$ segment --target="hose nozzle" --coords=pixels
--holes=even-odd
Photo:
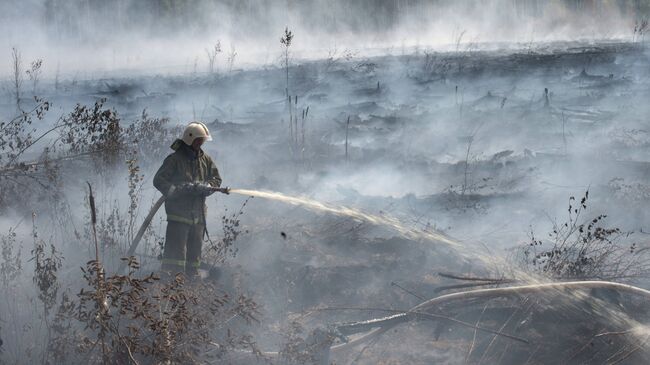
[[[228,187],[218,187],[220,188],[215,188],[214,191],[222,193],[228,195],[230,194],[230,188]]]

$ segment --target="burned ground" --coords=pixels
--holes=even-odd
[[[95,190],[100,259],[112,275],[157,194],[150,181],[180,125],[191,118],[206,121],[215,138],[206,148],[218,164],[226,185],[309,197],[333,206],[355,207],[374,216],[387,217],[417,232],[441,232],[460,243],[460,247],[346,216],[253,197],[233,221],[226,219],[239,210],[246,197],[233,194],[209,199],[209,233],[219,244],[226,233],[220,227],[237,224],[236,251],[207,264],[218,264],[221,273],[215,285],[229,292],[230,298],[252,298],[258,306],[232,306],[232,314],[245,307],[259,322],[237,318],[232,329],[252,334],[231,346],[219,347],[219,355],[244,363],[251,362],[250,341],[263,350],[283,350],[280,361],[301,363],[312,331],[408,310],[427,299],[473,287],[444,288],[468,283],[438,273],[495,279],[479,281],[484,289],[532,282],[611,279],[599,276],[557,277],[518,262],[520,250],[540,242],[536,254],[547,260],[559,242],[553,231],[567,220],[567,199],[590,194],[580,222],[605,215],[593,228],[619,229],[597,237],[613,240],[611,256],[581,255],[579,260],[602,259],[593,265],[622,265],[642,257],[614,279],[647,288],[647,264],[648,194],[648,49],[643,43],[552,43],[522,50],[445,52],[410,52],[339,60],[295,61],[289,69],[288,99],[283,69],[274,66],[227,72],[83,79],[42,80],[36,101],[24,95],[18,105],[25,112],[49,102],[45,118],[33,120],[34,138],[64,120],[62,127],[20,153],[22,165],[10,157],[1,161],[3,245],[17,248],[22,241],[22,253],[3,251],[3,263],[22,257],[23,272],[15,278],[8,266],[2,266],[6,292],[21,293],[0,312],[3,362],[21,361],[19,348],[45,360],[49,349],[23,343],[28,336],[53,337],[35,328],[42,321],[18,310],[22,299],[37,302],[32,291],[22,292],[17,284],[31,279],[30,247],[41,238],[64,255],[58,273],[63,292],[78,293],[81,263],[95,258],[86,180]],[[457,320],[419,317],[355,348],[330,353],[335,363],[642,363],[647,361],[647,305],[633,295],[588,288],[568,296],[564,290],[463,301],[441,306],[431,313]],[[142,276],[156,269],[165,223],[159,212],[137,252]],[[10,88],[4,89],[3,115],[16,115]],[[99,120],[91,134],[73,127]],[[583,231],[578,226],[564,237],[581,240]],[[30,323],[29,328],[17,328],[10,317]],[[205,360],[200,353],[188,357]],[[37,226],[41,236],[32,238]]]

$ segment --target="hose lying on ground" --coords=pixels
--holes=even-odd
[[[650,291],[629,285],[604,281],[580,281],[576,282],[568,282],[536,284],[499,288],[482,289],[460,292],[444,295],[427,300],[405,312],[372,320],[344,324],[336,327],[339,333],[356,333],[369,330],[371,331],[349,342],[332,346],[321,363],[329,363],[329,355],[344,352],[351,349],[360,344],[377,338],[399,324],[415,319],[422,318],[421,314],[435,307],[455,301],[463,301],[482,298],[494,298],[512,295],[527,295],[535,293],[542,293],[554,290],[565,291],[577,291],[593,289],[605,289],[612,290],[622,293],[626,293],[650,299]],[[277,357],[282,355],[277,351],[264,351],[260,354],[267,357]],[[253,355],[253,351],[239,350],[235,353]],[[505,335],[500,332],[496,334]]]
[[[347,324],[340,326],[341,329],[356,327],[374,328],[372,331],[347,343],[336,345],[331,347],[331,351],[341,351],[349,349],[357,345],[375,338],[401,323],[417,318],[417,312],[424,312],[442,304],[458,300],[467,300],[481,298],[489,298],[500,297],[510,295],[524,295],[551,290],[569,290],[604,289],[614,290],[618,292],[641,296],[650,299],[650,291],[630,285],[603,281],[580,281],[576,282],[568,282],[537,284],[501,288],[483,289],[453,293],[430,299],[414,307],[407,312],[366,321]]]

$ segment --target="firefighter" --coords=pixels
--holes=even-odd
[[[182,272],[192,279],[198,277],[203,239],[206,232],[206,197],[218,190],[222,182],[219,172],[212,159],[200,148],[204,142],[213,140],[206,125],[200,122],[192,122],[185,128],[182,138],[175,140],[170,147],[175,151],[166,158],[154,177],[153,184],[165,197],[165,209],[167,216],[167,227],[162,262],[162,272],[171,275]]]

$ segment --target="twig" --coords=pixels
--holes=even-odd
[[[348,161],[348,137],[349,131],[350,117],[348,116],[346,124],[345,141],[345,159],[347,163]]]
[[[473,338],[466,356],[465,361],[466,364],[469,363],[469,359],[474,348],[477,335],[478,331],[479,330],[475,329],[473,334]],[[485,311],[487,308],[487,302],[484,306],[482,311],[477,321],[475,326],[478,327]]]
[[[94,197],[90,183],[86,182],[89,188],[89,203],[91,211],[91,220],[93,231],[93,236],[95,248],[95,264],[97,267],[97,295],[98,317],[97,321],[103,329],[100,332],[102,351],[102,363],[106,363],[107,355],[104,335],[102,331],[105,331],[106,325],[104,317],[106,310],[106,298],[104,292],[104,285],[103,268],[99,258],[99,252],[96,228],[97,219],[96,218],[96,210]]]
[[[521,313],[521,318],[525,318],[526,314],[531,311],[534,306],[536,305],[536,301],[530,301],[530,303]],[[503,358],[508,351],[511,344],[512,343],[507,343],[504,347],[504,348],[499,359],[497,362],[500,365]],[[512,332],[517,333],[522,326],[526,323],[525,319],[524,321],[517,321],[516,325],[514,327]]]
[[[479,365],[483,362],[484,358],[486,357],[493,345],[496,340],[497,336],[495,334],[491,340],[478,362]],[[500,328],[498,332],[502,332],[505,328],[519,311],[520,309],[521,308],[517,308],[503,324]]]
[[[391,282],[391,286],[395,286],[399,288],[405,292],[421,300],[426,300],[425,298],[405,288],[394,282]]]
[[[438,275],[442,277],[459,280],[470,281],[488,281],[492,282],[509,281],[514,281],[511,279],[507,279],[503,278],[499,279],[493,278],[487,278],[479,277],[467,276],[455,275],[455,274],[439,272]]]
[[[474,287],[494,285],[514,283],[518,281],[512,280],[497,280],[492,282],[478,283],[472,283],[452,285],[444,286],[434,289],[434,292],[437,293],[447,290],[457,289],[470,288]]]
[[[593,338],[596,338],[604,336],[617,335],[621,335],[629,333],[633,331],[633,329],[630,329],[625,331],[611,332],[606,332],[595,335]]]
[[[114,148],[107,148],[70,155],[68,155],[53,159],[49,159],[42,161],[35,161],[23,163],[24,162],[19,162],[12,166],[6,166],[2,169],[0,169],[0,176],[8,176],[8,173],[12,173],[18,171],[22,171],[32,167],[37,167],[40,165],[47,163],[58,162],[75,159],[76,158],[98,154],[109,151],[114,151]]]
[[[122,341],[124,344],[127,350],[129,357],[131,360],[135,365],[139,365],[139,364],[135,358],[134,358],[130,348],[124,339],[122,339]]]
[[[15,154],[15,156],[5,165],[9,166],[13,164],[25,151],[33,146],[42,139],[50,133],[61,127],[65,126],[67,124],[58,124],[58,120],[53,127],[48,130],[44,132],[38,137],[25,146],[19,151]],[[63,119],[64,118],[60,117],[59,121]]]
[[[96,227],[96,221],[97,223],[96,214],[96,210],[93,192],[92,193],[92,188],[89,182],[87,182],[89,189],[89,202],[91,213],[91,220],[93,231],[93,236],[95,248],[95,259],[98,264],[99,262],[99,251],[97,238]]]

